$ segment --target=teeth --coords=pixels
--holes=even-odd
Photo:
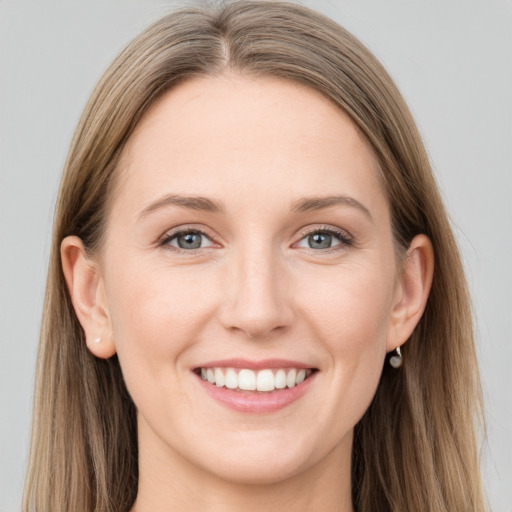
[[[251,391],[269,392],[278,389],[291,388],[303,382],[312,372],[312,370],[300,369],[264,369],[256,372],[249,369],[243,369],[237,370],[233,368],[217,368],[201,368],[200,372],[201,378],[218,387],[225,387],[229,389],[237,389]]]
[[[290,388],[295,386],[296,384],[296,371],[295,369],[291,369],[288,373],[287,375],[286,382],[287,387],[289,387]]]
[[[244,369],[240,371],[238,376],[239,382],[238,387],[243,390],[256,390],[256,376],[254,371],[248,369]]]
[[[279,369],[276,373],[275,378],[275,388],[278,389],[282,389],[286,387],[286,382],[287,376],[286,378],[286,373],[283,369]]]
[[[214,373],[215,379],[215,383],[217,387],[223,387],[225,384],[225,380],[224,375],[221,369],[219,368],[215,368]]]
[[[256,389],[259,391],[271,391],[275,389],[275,381],[273,372],[270,370],[263,370],[258,372],[256,384]]]
[[[228,368],[226,372],[225,384],[228,389],[234,389],[238,388],[238,376],[234,370],[233,368]]]

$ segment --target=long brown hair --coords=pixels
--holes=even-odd
[[[179,82],[194,76],[219,75],[228,69],[250,76],[272,76],[299,82],[323,94],[348,115],[367,138],[379,160],[392,214],[392,226],[398,251],[404,251],[414,236],[422,232],[430,237],[437,258],[431,293],[423,317],[403,349],[405,364],[397,371],[385,366],[375,398],[355,430],[352,463],[352,497],[356,511],[435,512],[484,510],[474,423],[480,412],[480,395],[469,298],[459,253],[421,140],[412,117],[394,83],[375,57],[356,38],[332,21],[304,7],[284,2],[243,0],[213,8],[201,7],[184,8],[157,21],[126,47],[103,76],[86,107],[75,134],[65,168],[56,209],[52,247],[39,352],[31,454],[24,499],[24,511],[93,511],[116,512],[129,510],[136,497],[138,477],[135,408],[127,392],[116,356],[106,360],[95,358],[86,348],[83,331],[73,310],[61,269],[60,244],[65,236],[80,236],[89,252],[100,248],[115,178],[116,163],[137,122],[156,98]]]

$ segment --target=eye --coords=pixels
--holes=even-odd
[[[325,250],[334,248],[342,245],[347,246],[352,245],[352,241],[348,235],[340,230],[340,231],[332,229],[323,229],[317,230],[311,232],[302,238],[295,246],[298,247],[302,247],[315,250]]]
[[[194,230],[186,230],[173,233],[168,236],[163,240],[162,245],[167,245],[182,250],[192,250],[210,247],[215,245],[210,238],[210,237],[200,231]]]

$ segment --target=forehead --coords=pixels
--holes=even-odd
[[[130,196],[132,206],[141,206],[162,192],[199,195],[211,197],[230,193],[233,198],[248,190],[252,191],[251,199],[263,197],[285,203],[305,195],[326,195],[334,192],[357,196],[363,193],[383,202],[383,194],[378,163],[369,145],[346,114],[321,94],[297,83],[274,78],[258,78],[227,74],[219,77],[195,78],[181,84],[159,98],[143,116],[124,149],[119,166],[119,177],[116,195]]]

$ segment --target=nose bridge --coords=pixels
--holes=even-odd
[[[276,330],[281,330],[290,324],[292,317],[292,309],[287,297],[286,286],[286,277],[278,251],[271,242],[265,243],[260,239],[246,245],[236,251],[231,262],[230,285],[226,288],[228,295],[224,306],[223,317],[223,322],[226,327],[232,330],[242,331],[251,338],[266,336]]]

